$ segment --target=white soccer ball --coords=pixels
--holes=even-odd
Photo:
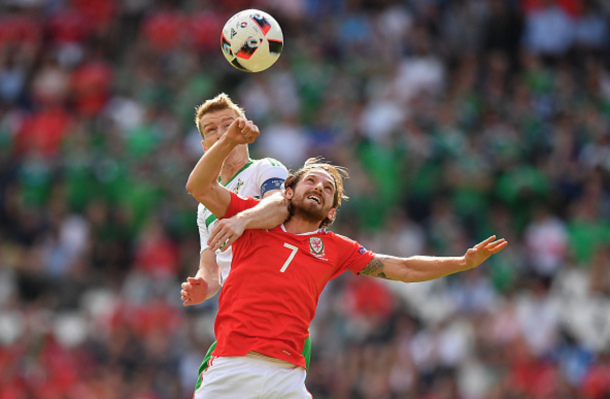
[[[239,12],[230,18],[223,28],[220,40],[222,51],[225,57],[235,68],[248,72],[260,72],[272,66],[280,56],[283,46],[283,36],[281,28],[276,20],[266,12],[255,9],[247,9]]]

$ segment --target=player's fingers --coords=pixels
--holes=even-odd
[[[476,245],[475,244],[475,248],[479,248],[484,247],[488,244],[492,242],[496,237],[497,236],[493,235]]]
[[[225,245],[222,249],[221,251],[223,252],[227,250],[236,240],[240,236],[232,236],[226,241]]]
[[[212,243],[212,245],[211,249],[215,251],[216,249],[220,249],[224,247],[226,247],[226,243],[229,237],[229,233],[224,232],[223,233],[218,235],[214,240]]]
[[[504,240],[505,241],[498,242],[493,244],[489,249],[494,254],[500,251],[508,245],[508,242]]]
[[[212,246],[218,243],[219,241],[222,242],[226,241],[226,237],[223,241],[223,237],[227,235],[227,231],[224,227],[222,228],[212,232],[208,240],[208,245]]]
[[[189,284],[189,288],[193,285],[200,285],[201,283],[201,279],[199,278],[187,277],[187,281]]]
[[[492,248],[505,242],[505,239],[500,239],[495,241],[494,241],[486,245],[486,248]]]
[[[210,243],[217,234],[222,231],[225,227],[225,221],[223,220],[221,220],[217,222],[210,232],[210,236],[208,240],[208,243]]]
[[[210,249],[213,251],[215,251],[223,247],[224,243],[221,239],[216,239],[215,241],[210,244]]]

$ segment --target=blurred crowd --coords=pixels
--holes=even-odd
[[[180,304],[179,284],[197,271],[199,254],[195,201],[184,188],[189,172],[204,151],[193,120],[195,105],[226,91],[261,129],[261,138],[250,147],[253,158],[272,156],[294,170],[309,156],[321,155],[351,171],[346,187],[350,200],[342,206],[332,230],[356,239],[375,252],[403,256],[418,254],[461,255],[470,246],[493,233],[508,240],[509,247],[477,269],[428,283],[408,284],[344,275],[331,282],[324,292],[311,330],[313,351],[307,385],[315,398],[350,399],[599,399],[610,398],[610,3],[600,0],[4,0],[0,6],[0,399],[172,399],[192,397],[198,366],[212,341],[217,298],[187,309]],[[220,28],[233,13],[252,6],[270,12],[281,24],[285,38],[284,52],[275,66],[257,75],[240,72],[226,62],[219,49]]]

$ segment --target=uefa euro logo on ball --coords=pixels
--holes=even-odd
[[[222,52],[231,65],[240,70],[248,72],[260,72],[272,66],[280,56],[283,46],[283,36],[281,28],[275,19],[267,13],[256,9],[247,9],[239,12],[230,18],[223,28],[220,40]]]

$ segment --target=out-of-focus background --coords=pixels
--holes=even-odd
[[[233,96],[263,133],[251,149],[252,157],[272,156],[294,169],[316,154],[349,168],[348,195],[333,230],[356,239],[375,252],[404,256],[416,254],[458,255],[492,233],[509,240],[509,248],[479,268],[430,283],[406,284],[345,275],[331,282],[323,294],[312,330],[313,358],[306,384],[316,399],[383,399],[390,398],[467,399],[610,398],[610,3],[603,0],[181,0],[2,0],[0,7],[0,399],[175,399],[192,397],[198,366],[212,341],[216,298],[196,307],[182,308],[178,284],[197,270],[199,251],[195,203],[183,186],[203,149],[193,121],[195,105],[224,91]],[[231,14],[252,6],[272,13],[283,27],[286,48],[277,64],[261,74],[246,74],[230,67],[219,50],[220,29]]]

